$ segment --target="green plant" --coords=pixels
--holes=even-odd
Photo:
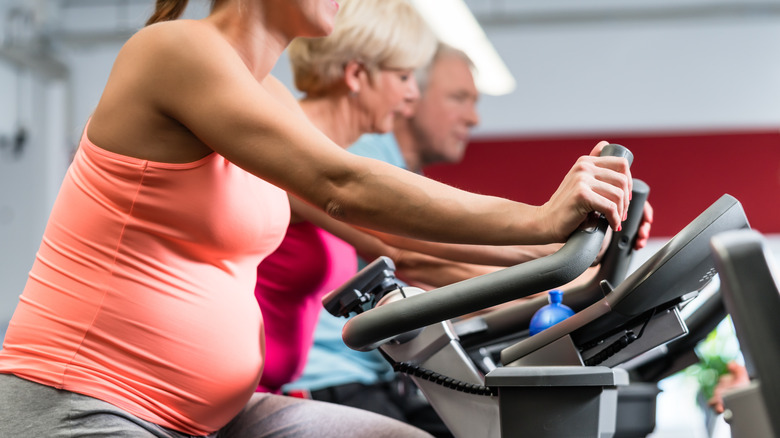
[[[686,369],[686,374],[695,377],[699,385],[699,393],[705,401],[711,398],[721,376],[727,373],[727,363],[736,360],[739,354],[739,348],[731,320],[728,316],[697,346],[696,352],[700,362]]]

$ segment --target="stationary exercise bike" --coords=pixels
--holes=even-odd
[[[650,349],[684,335],[686,330],[678,310],[709,282],[715,272],[708,246],[709,237],[724,230],[748,227],[741,207],[733,197],[723,196],[618,286],[601,280],[602,298],[555,326],[501,350],[500,365],[486,374],[480,371],[464,349],[450,319],[559,286],[577,277],[595,260],[608,224],[603,220],[581,227],[556,254],[425,293],[413,288],[397,288],[390,259],[378,259],[347,284],[326,297],[324,304],[334,314],[360,313],[347,323],[342,336],[349,347],[359,350],[378,348],[399,372],[409,373],[456,437],[488,436],[493,437],[528,436],[538,437],[591,436],[611,437],[615,431],[617,404],[617,387],[628,384],[627,372],[614,367]]]

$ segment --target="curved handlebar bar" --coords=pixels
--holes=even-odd
[[[611,286],[615,286],[625,279],[640,226],[642,222],[644,206],[650,190],[648,185],[639,179],[634,179],[632,197],[626,220],[622,224],[622,230],[613,234],[609,246],[599,264],[598,272],[587,283],[564,290],[563,303],[577,312],[604,297],[606,292],[600,283],[605,280]],[[548,303],[548,296],[539,295],[477,317],[483,322],[476,326],[480,330],[474,331],[470,320],[463,322],[466,332],[461,332],[456,323],[456,331],[461,337],[461,343],[465,346],[477,345],[485,341],[489,341],[527,329],[535,312]]]
[[[342,333],[343,341],[352,349],[364,351],[373,349],[397,335],[433,324],[556,287],[572,281],[592,265],[600,250],[608,225],[606,219],[600,215],[593,215],[572,234],[562,248],[553,254],[495,272],[456,283],[369,310],[354,317],[347,322]],[[601,156],[624,156],[631,165],[633,158],[631,152],[622,146],[609,144],[602,149]]]

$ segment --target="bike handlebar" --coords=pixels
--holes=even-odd
[[[575,279],[593,264],[601,248],[608,224],[603,216],[594,214],[572,234],[562,248],[548,256],[517,265],[492,273],[462,281],[375,308],[355,316],[346,323],[342,333],[343,341],[352,349],[363,351],[372,350],[397,335],[513,300],[558,287]],[[631,165],[633,158],[631,152],[623,146],[611,144],[603,148],[601,155],[625,157]]]

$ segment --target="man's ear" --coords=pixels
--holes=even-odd
[[[351,94],[355,94],[359,93],[363,83],[364,83],[364,78],[367,72],[363,64],[353,60],[347,62],[344,68],[344,74],[345,82]]]

